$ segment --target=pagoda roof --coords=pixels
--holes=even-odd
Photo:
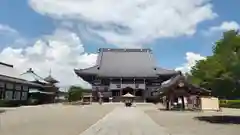
[[[57,83],[59,82],[59,81],[55,79],[50,75],[48,77],[44,78],[44,80],[50,83],[54,83],[52,84]]]
[[[172,70],[165,69],[158,67],[156,67],[156,64],[152,54],[152,51],[149,49],[120,49],[100,48],[97,60],[96,65],[93,66],[89,68],[83,69],[76,69],[74,70],[77,75],[81,77],[88,75],[94,75],[104,77],[151,77],[166,76],[170,76],[178,74],[179,72]]]

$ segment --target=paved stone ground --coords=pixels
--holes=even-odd
[[[168,135],[168,134],[165,130],[165,129],[156,124],[153,120],[140,109],[137,107],[118,107],[101,120],[87,130],[81,134],[79,135]]]
[[[50,105],[31,107],[22,107],[14,109],[8,110],[4,113],[0,115],[0,119],[1,123],[0,128],[0,135],[78,135],[107,114],[112,111],[115,105],[102,105],[94,104],[90,106],[79,106],[63,105],[57,104],[59,105]]]
[[[225,109],[224,108],[222,112],[192,112],[170,111],[166,111],[154,109],[147,109],[149,110],[145,110],[145,113],[149,115],[156,123],[167,130],[168,133],[172,135],[236,135],[240,134],[240,109]],[[204,121],[197,120],[196,117],[206,117],[211,118],[211,116],[229,116],[233,117],[233,121],[222,121],[222,123],[221,124],[221,120],[211,123]],[[238,124],[231,124],[234,120]],[[162,108],[161,106],[158,108]]]
[[[221,124],[211,123],[194,119],[196,117],[218,115],[240,116],[240,110],[228,109],[223,109],[223,112],[207,112],[203,113],[189,112],[171,112],[159,110],[157,109],[163,106],[158,106],[151,104],[139,103],[133,107],[129,108],[124,107],[122,103],[116,103],[112,104],[110,103],[101,105],[95,104],[88,106],[81,106],[63,105],[59,104],[55,105],[50,105],[31,107],[22,107],[8,110],[0,115],[1,122],[0,129],[0,135],[116,135],[171,135],[234,135],[238,135],[240,132],[240,124]]]

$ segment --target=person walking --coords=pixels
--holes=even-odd
[[[99,99],[99,104],[102,105],[102,99],[103,97],[101,92],[98,92],[98,99],[99,97],[98,101]]]

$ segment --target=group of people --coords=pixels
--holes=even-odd
[[[101,92],[98,92],[98,100],[99,104],[102,104],[103,102],[103,96]],[[114,97],[109,97],[109,102],[112,102],[113,98]]]

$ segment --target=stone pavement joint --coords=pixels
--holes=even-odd
[[[128,107],[130,108],[124,107],[118,107],[108,114],[103,118],[86,130],[79,135],[169,135],[164,128],[155,123],[150,117],[141,110],[137,108],[133,107]]]

